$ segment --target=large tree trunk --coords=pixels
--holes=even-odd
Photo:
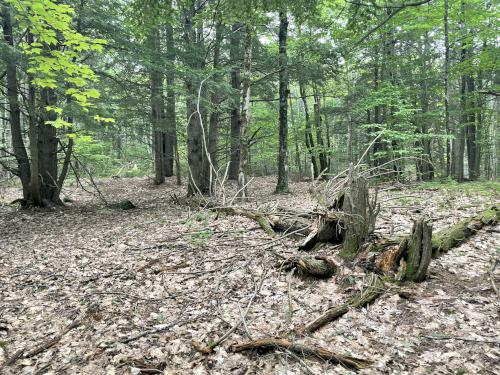
[[[32,186],[31,189],[39,189],[35,195],[40,196],[40,201],[32,201],[35,206],[43,206],[58,205],[62,204],[59,195],[60,190],[57,183],[58,179],[58,158],[57,156],[58,140],[55,127],[51,125],[47,125],[45,121],[54,121],[57,115],[51,111],[40,118],[38,124],[38,155],[31,155],[32,160],[32,164],[38,163],[39,182],[38,186]],[[56,105],[56,96],[52,89],[42,89],[41,94],[42,114],[46,107]]]
[[[7,97],[9,105],[9,115],[12,143],[13,150],[17,164],[17,169],[16,173],[21,181],[23,192],[23,199],[27,202],[31,200],[29,187],[31,178],[30,163],[22,135],[21,122],[21,114],[18,96],[18,81],[17,76],[16,63],[13,56],[9,56],[6,63]],[[6,5],[1,8],[3,20],[2,24],[4,40],[9,46],[14,47],[13,33],[10,10]]]
[[[230,121],[231,125],[230,134],[230,156],[229,179],[236,180],[238,179],[239,164],[240,156],[239,144],[240,130],[241,91],[241,85],[240,68],[241,62],[239,61],[241,57],[240,49],[241,43],[241,30],[243,26],[240,22],[232,26],[232,32],[230,38],[230,61],[232,66],[230,76],[231,86],[235,94],[234,93],[235,98],[231,101],[231,106]]]
[[[288,107],[287,103],[288,99],[288,77],[287,44],[288,20],[286,10],[281,10],[279,14],[280,21],[279,32],[279,63],[280,67],[279,78],[279,141],[278,164],[278,180],[276,188],[276,193],[285,193],[289,191],[288,184],[288,121],[287,117]]]
[[[186,78],[186,88],[187,140],[188,172],[189,179],[188,188],[188,195],[201,194],[209,193],[210,188],[209,179],[209,170],[207,170],[207,165],[204,161],[205,155],[205,131],[203,122],[204,112],[199,94],[201,81],[189,75]],[[193,25],[195,13],[196,0],[191,0],[184,11],[184,39],[185,47],[188,52],[186,64],[193,69],[200,69],[203,64],[199,50],[197,34]]]

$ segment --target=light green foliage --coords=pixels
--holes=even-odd
[[[29,67],[27,71],[32,77],[32,83],[40,88],[57,89],[77,103],[83,111],[88,111],[93,105],[92,100],[100,97],[99,91],[88,86],[97,81],[97,77],[91,68],[80,61],[84,53],[97,52],[102,52],[105,41],[101,39],[88,37],[81,34],[74,29],[73,24],[74,9],[70,6],[49,0],[6,0],[15,10],[15,16],[21,27],[27,29],[33,37],[33,41],[23,42],[21,46],[29,61]],[[45,109],[56,114],[57,118],[46,123],[56,127],[67,126],[71,125],[62,116],[62,108],[55,106],[50,106]],[[96,116],[95,120],[108,122],[113,120]]]
[[[117,154],[111,141],[100,141],[98,134],[92,137],[86,136],[79,136],[75,141],[75,152],[81,161],[85,163],[92,175],[98,177],[109,177],[113,176],[128,177],[144,176],[149,172],[151,164],[151,160],[145,156],[147,153],[147,149],[144,145],[134,142],[127,143],[124,147],[121,156]]]

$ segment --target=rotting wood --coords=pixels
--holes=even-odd
[[[322,360],[340,364],[357,370],[365,368],[371,364],[371,360],[364,359],[337,353],[321,347],[313,347],[289,341],[288,339],[280,338],[264,338],[235,344],[230,347],[230,351],[235,352],[240,352],[250,350],[259,350],[266,351],[276,349],[285,349],[300,355],[314,357]]]
[[[456,224],[438,231],[433,235],[432,240],[433,256],[436,257],[440,254],[448,251],[453,248],[458,246],[464,242],[478,231],[484,227],[494,225],[500,221],[500,211],[495,205],[489,209],[483,211],[472,217],[462,220]]]
[[[432,246],[431,242],[432,238],[432,226],[428,220],[420,219],[414,223],[411,235],[407,243],[407,259],[405,274],[405,279],[410,281],[421,282],[425,280],[427,276],[427,272],[432,256]]]
[[[343,193],[342,202],[342,209],[343,213],[342,224],[344,231],[342,246],[340,256],[345,259],[350,260],[354,259],[357,255],[361,247],[368,237],[374,230],[375,222],[381,207],[377,203],[377,193],[370,197],[368,186],[368,180],[358,172],[358,169],[351,164],[347,179],[346,187]],[[340,204],[340,198],[337,204]]]
[[[310,276],[320,278],[328,278],[333,276],[337,271],[337,266],[330,258],[323,256],[304,256],[302,257],[292,257],[284,261],[281,266],[283,269],[288,270],[295,268],[297,269],[300,276]]]
[[[268,234],[272,236],[277,232],[294,232],[300,236],[308,236],[319,226],[315,225],[313,229],[311,224],[319,221],[337,223],[338,219],[335,215],[318,211],[304,212],[278,208],[275,209],[271,212],[262,212],[258,210],[240,207],[209,207],[210,210],[224,213],[228,215],[242,216],[250,219],[256,221],[263,230]]]
[[[386,275],[400,280],[404,279],[419,282],[424,281],[431,258],[436,257],[463,243],[485,226],[497,224],[500,218],[500,209],[493,207],[479,213],[472,217],[463,220],[458,223],[442,229],[432,234],[429,222],[421,219],[416,223],[410,236],[403,237],[379,238],[372,241],[368,244],[357,259],[357,264],[371,271]],[[415,247],[419,248],[418,254],[413,257],[412,252],[416,251]],[[430,235],[432,239],[429,241]]]

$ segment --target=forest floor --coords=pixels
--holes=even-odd
[[[345,300],[349,292],[362,288],[365,276],[362,270],[343,267],[335,278],[320,281],[303,279],[280,270],[278,254],[286,257],[297,254],[297,239],[272,239],[254,222],[244,217],[217,215],[205,210],[194,210],[172,202],[170,195],[184,196],[185,187],[177,187],[173,178],[161,186],[154,186],[146,177],[99,181],[99,187],[110,202],[129,198],[138,208],[126,211],[105,208],[97,198],[71,186],[64,193],[75,201],[55,211],[20,211],[6,204],[0,206],[0,374],[347,374],[351,371],[341,366],[276,350],[263,354],[253,352],[231,353],[230,345],[247,339],[282,335],[307,322],[330,306]],[[361,374],[500,374],[500,303],[492,285],[492,277],[500,287],[500,266],[490,273],[493,258],[500,256],[499,226],[482,230],[463,245],[431,262],[429,279],[422,283],[388,284],[386,293],[367,308],[350,310],[347,314],[308,337],[297,337],[296,341],[375,361]],[[432,218],[435,229],[454,223],[500,201],[500,184],[466,184],[444,188],[437,185],[403,186],[380,195],[382,200],[401,196],[386,202],[377,223],[377,234],[408,233],[413,219],[424,214]],[[272,194],[275,184],[274,178],[256,178],[250,188],[251,199],[247,206],[275,204],[292,208],[315,208],[306,182],[291,184],[292,194],[276,196]],[[246,313],[245,322],[208,356],[193,349],[192,340],[209,344],[225,334]],[[0,200],[7,202],[18,197],[16,188],[0,190]],[[1,366],[20,350],[25,350],[12,366]],[[334,247],[326,244],[318,253],[336,256]],[[65,328],[74,321],[82,323],[70,330]],[[62,333],[59,342],[46,342]]]

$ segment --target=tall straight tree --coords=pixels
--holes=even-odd
[[[16,62],[13,56],[8,56],[6,63],[7,97],[9,106],[9,115],[12,145],[18,168],[13,172],[20,178],[23,189],[23,197],[27,202],[30,198],[30,193],[29,189],[31,172],[29,159],[22,135],[21,122],[21,113],[18,95],[18,82]],[[1,10],[3,34],[4,40],[9,47],[14,48],[14,43],[11,13],[10,8],[4,5]]]
[[[289,192],[288,181],[288,121],[287,117],[288,107],[287,103],[288,99],[288,83],[289,78],[288,71],[287,46],[288,22],[286,7],[282,7],[279,13],[280,24],[279,25],[279,112],[279,141],[278,164],[278,180],[276,188],[276,193],[285,193]]]
[[[189,0],[183,9],[183,34],[185,53],[185,65],[190,69],[185,76],[186,96],[187,136],[188,176],[189,174],[188,195],[193,195],[199,193],[203,194],[208,193],[210,189],[208,164],[203,160],[206,158],[205,151],[206,144],[205,131],[203,120],[205,111],[204,110],[201,95],[201,81],[196,74],[203,66],[202,54],[200,47],[203,35],[199,32],[201,26],[196,29],[194,24],[197,11],[203,8],[198,6],[196,0]]]
[[[450,93],[449,80],[450,58],[449,31],[449,0],[444,0],[444,45],[445,49],[444,66],[444,98],[445,132],[447,137],[446,142],[446,168],[445,175],[449,176],[451,172],[451,146],[450,115],[450,110],[449,99]]]
[[[175,157],[174,152],[177,142],[176,115],[175,79],[175,68],[174,70],[175,58],[174,33],[172,25],[172,21],[168,21],[165,28],[166,36],[166,41],[167,53],[166,57],[169,64],[169,71],[166,75],[166,111],[165,120],[166,130],[164,171],[164,175],[167,177],[173,176],[173,165]],[[172,1],[170,0],[167,5],[169,10],[172,10]]]
[[[239,148],[239,159],[238,182],[238,186],[241,198],[246,198],[248,195],[247,188],[249,149],[248,129],[250,120],[250,99],[251,77],[252,55],[252,37],[253,31],[251,25],[245,25],[244,54],[243,68],[242,90],[243,98],[241,114],[240,134],[239,139],[240,143]]]
[[[165,146],[166,137],[164,119],[165,110],[164,106],[163,89],[163,74],[154,66],[158,60],[157,54],[160,49],[160,35],[158,26],[154,26],[150,31],[149,40],[149,47],[151,52],[150,71],[151,108],[152,138],[153,155],[154,155],[155,176],[154,180],[155,184],[160,184],[165,181],[166,157],[165,159],[166,144]]]
[[[240,122],[241,118],[240,114],[241,108],[241,75],[240,71],[241,61],[241,55],[240,51],[241,47],[241,30],[243,26],[241,23],[236,23],[232,25],[232,29],[230,37],[230,62],[231,66],[230,77],[230,81],[234,94],[231,102],[230,117],[230,157],[229,178],[233,180],[237,180],[238,176],[240,158],[239,153]]]

